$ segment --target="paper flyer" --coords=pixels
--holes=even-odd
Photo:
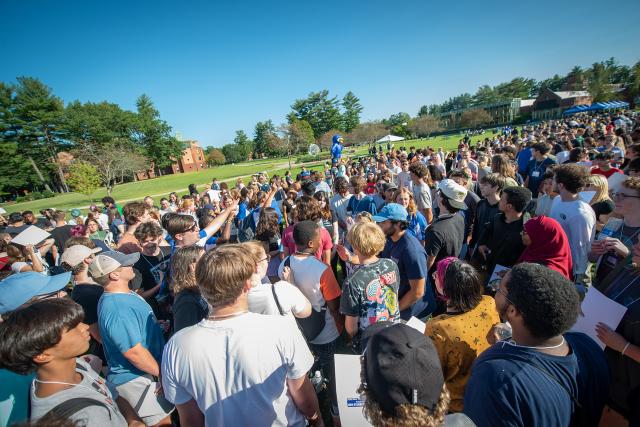
[[[598,323],[604,323],[615,331],[627,310],[626,307],[614,301],[603,294],[593,287],[590,287],[581,306],[581,311],[576,322],[571,331],[584,333],[590,337],[604,349],[605,345],[599,340],[596,334],[595,328]]]
[[[363,402],[360,395],[356,391],[360,385],[361,381],[360,376],[361,368],[360,355],[355,355],[335,354],[335,373],[337,397],[341,423],[343,427],[351,427],[370,426],[371,424],[367,422],[363,414]]]
[[[11,242],[12,243],[23,246],[30,245],[34,245],[34,246],[43,241],[51,236],[51,234],[44,230],[38,227],[32,225],[27,228],[12,239]]]

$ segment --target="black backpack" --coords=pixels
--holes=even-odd
[[[312,308],[310,316],[303,318],[295,318],[299,328],[307,341],[313,341],[321,333],[325,326],[326,322],[326,301],[325,303],[319,312]],[[275,285],[272,285],[272,293],[281,316],[285,314],[283,311],[275,290]],[[290,257],[287,257],[284,261],[284,267],[290,267]]]

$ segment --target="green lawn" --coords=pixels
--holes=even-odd
[[[206,169],[201,171],[182,174],[168,175],[154,179],[117,185],[114,190],[112,196],[119,202],[141,199],[147,195],[151,195],[157,200],[173,191],[183,194],[186,193],[188,185],[193,183],[201,187],[206,183],[210,183],[214,176],[221,181],[231,181],[237,177],[250,175],[256,172],[266,171],[270,174],[278,173],[283,174],[287,167],[287,157],[274,159],[263,159],[235,165],[227,165]],[[102,188],[89,197],[78,193],[63,194],[52,198],[14,204],[9,203],[2,206],[9,212],[29,210],[36,212],[42,209],[50,207],[60,209],[83,208],[100,199],[106,195],[106,190]],[[404,146],[408,149],[411,145],[421,149],[429,146],[435,149],[442,147],[445,151],[456,149],[458,142],[463,136],[459,134],[425,139],[401,141],[395,143],[395,147]],[[356,148],[355,153],[358,155],[367,153],[367,146]],[[295,157],[291,157],[294,175],[300,170],[300,166],[293,164]],[[484,136],[473,136],[471,141],[475,142],[491,134],[490,132]],[[321,161],[318,167],[322,167]]]

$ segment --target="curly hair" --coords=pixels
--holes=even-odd
[[[576,194],[582,188],[588,185],[590,173],[586,167],[576,164],[564,164],[558,166],[554,169],[555,179],[556,182],[564,185],[565,189],[571,193]]]
[[[414,174],[423,180],[427,185],[432,186],[433,182],[428,166],[421,162],[413,162],[409,167],[409,172]]]
[[[256,239],[260,241],[268,241],[274,236],[279,234],[279,217],[277,212],[274,208],[266,207],[261,210],[259,217],[259,221],[255,233]]]
[[[296,218],[299,223],[306,220],[315,221],[319,221],[322,217],[322,212],[320,204],[315,198],[308,196],[300,196],[296,201]]]
[[[510,277],[506,285],[509,300],[522,315],[524,323],[528,331],[537,338],[546,339],[562,334],[574,325],[580,308],[580,299],[574,285],[559,273],[544,266],[533,263],[521,263],[512,268],[509,273]]]

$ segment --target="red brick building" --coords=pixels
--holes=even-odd
[[[184,141],[187,146],[186,147],[181,158],[176,162],[172,164],[170,173],[182,173],[196,171],[207,168],[204,151],[197,141],[193,140]]]

